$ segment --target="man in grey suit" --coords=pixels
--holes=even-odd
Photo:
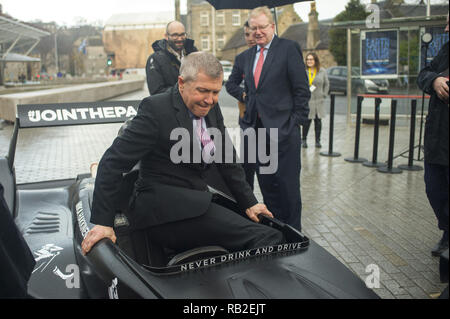
[[[128,171],[140,160],[139,176],[136,186],[136,196],[133,209],[129,216],[131,226],[136,229],[148,229],[150,239],[162,244],[173,251],[178,252],[206,245],[219,245],[231,251],[235,251],[262,246],[278,244],[284,242],[283,234],[269,227],[257,223],[259,214],[272,215],[263,204],[258,203],[245,178],[243,169],[236,161],[236,154],[233,147],[233,164],[217,159],[215,164],[209,164],[206,157],[221,153],[216,147],[225,146],[225,128],[220,108],[217,104],[218,96],[222,86],[223,72],[220,62],[211,54],[203,52],[191,53],[183,60],[177,85],[169,92],[149,97],[143,100],[139,106],[138,113],[121,136],[117,137],[110,148],[104,154],[99,164],[93,197],[91,223],[96,224],[89,232],[82,243],[83,252],[87,253],[97,241],[103,238],[109,238],[114,242],[116,238],[112,227],[115,213],[114,199],[118,196],[122,174]],[[207,191],[206,175],[211,165],[215,165],[227,187],[236,200],[242,216],[212,202],[212,194]],[[188,133],[189,141],[187,145],[188,153],[182,156],[185,160],[179,163],[175,162],[173,148],[181,143],[179,136],[174,138],[173,132],[180,129]],[[220,131],[222,141],[212,139],[205,131],[213,128]],[[202,149],[203,162],[195,162],[195,151]],[[201,132],[198,138],[196,132]]]

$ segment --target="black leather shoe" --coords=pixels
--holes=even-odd
[[[317,148],[321,148],[322,146],[320,142],[318,141],[316,141],[315,146]]]
[[[307,148],[308,147],[307,144],[306,140],[302,140],[302,146],[303,148]]]
[[[432,256],[436,256],[437,257],[441,256],[442,253],[449,248],[448,242],[449,241],[443,238],[433,247],[433,248],[431,252]]]

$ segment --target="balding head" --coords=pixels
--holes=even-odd
[[[186,38],[186,33],[184,25],[181,22],[177,21],[173,21],[169,23],[168,23],[166,27],[165,39],[167,40],[171,48],[179,52],[181,52],[184,48],[184,46]]]
[[[184,30],[181,32],[185,32],[185,28],[183,24],[181,22],[177,21],[170,21],[166,26],[166,35],[171,34],[175,32],[177,32],[180,30]]]

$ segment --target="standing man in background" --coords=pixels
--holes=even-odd
[[[433,60],[430,65],[421,70],[417,80],[419,88],[431,95],[428,114],[426,119],[424,139],[424,164],[425,172],[424,176],[427,196],[438,221],[438,228],[443,231],[442,239],[433,247],[431,252],[433,256],[440,256],[442,252],[448,249],[449,237],[449,145],[449,41],[442,46],[438,54]],[[447,24],[444,32],[449,32],[449,17],[447,14]]]
[[[226,88],[227,92],[238,100],[239,116],[239,124],[242,129],[242,125],[241,121],[244,116],[246,108],[245,101],[247,88],[246,90],[245,84],[241,86],[244,80],[245,61],[245,57],[243,53],[236,56],[231,75],[226,83]],[[244,151],[242,163],[246,175],[246,179],[253,191],[254,188],[254,178],[256,170],[256,163],[249,163],[247,151],[248,149],[248,137],[246,136],[242,142],[244,143]],[[253,34],[250,29],[248,22],[247,20],[244,25],[244,35],[245,41],[248,47],[251,48],[256,44]]]
[[[266,129],[267,146],[270,155],[270,140],[277,145],[278,150],[275,155],[277,162],[277,169],[275,173],[267,174],[261,174],[263,166],[259,158],[257,165],[258,178],[265,204],[275,217],[301,231],[300,158],[300,148],[301,141],[299,125],[304,125],[308,121],[310,92],[302,53],[299,45],[295,42],[275,36],[275,26],[271,12],[267,7],[254,8],[250,14],[249,21],[250,29],[253,33],[257,45],[244,52],[244,81],[248,91],[246,97],[246,111],[241,121],[243,129],[254,128],[258,132],[260,128]],[[278,141],[268,135],[271,129],[277,129]]]
[[[173,21],[167,24],[164,39],[156,41],[152,44],[154,52],[148,59],[146,65],[146,71],[147,83],[150,95],[166,92],[170,88],[177,83],[181,61],[182,58],[190,53],[198,51],[194,45],[194,41],[188,38],[183,24],[177,21]]]

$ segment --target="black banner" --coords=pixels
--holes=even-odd
[[[63,126],[70,125],[97,124],[106,123],[118,123],[123,122],[133,117],[137,114],[137,109],[141,101],[139,100],[131,101],[115,101],[99,102],[77,103],[34,104],[17,105],[17,117],[20,119],[20,128],[35,127]]]

